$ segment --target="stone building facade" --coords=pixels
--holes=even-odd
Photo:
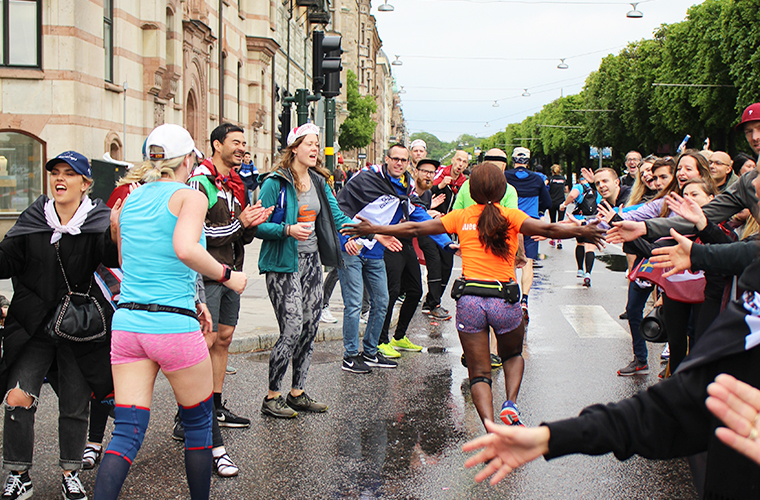
[[[209,133],[223,121],[243,126],[254,162],[263,172],[272,168],[277,150],[277,119],[285,89],[293,94],[297,88],[311,88],[312,31],[329,21],[326,32],[343,34],[344,66],[361,74],[362,92],[376,95],[381,84],[376,74],[377,57],[381,44],[367,0],[321,1],[324,16],[314,15],[314,0],[15,0],[9,4],[0,35],[7,42],[0,55],[0,234],[5,232],[20,212],[48,188],[43,163],[61,152],[74,149],[95,160],[108,153],[112,159],[136,163],[142,161],[142,145],[148,133],[163,122],[185,125],[202,151],[210,155]],[[344,95],[338,98],[338,125],[347,115]],[[382,153],[381,143],[371,146]]]

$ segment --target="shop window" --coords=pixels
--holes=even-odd
[[[44,164],[44,147],[43,143],[31,136],[22,133],[10,131],[1,131],[0,136],[0,213],[19,213],[24,210],[42,194],[43,190]]]
[[[25,67],[41,67],[41,0],[0,0],[0,26],[2,26],[2,35],[0,39],[0,65],[4,66]]]

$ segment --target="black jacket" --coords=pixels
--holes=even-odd
[[[2,332],[3,342],[3,354],[0,360],[0,387],[6,388],[8,372],[31,337],[49,338],[44,327],[67,290],[54,247],[50,242],[53,229],[39,223],[47,197],[43,195],[34,202],[19,218],[17,223],[0,243],[0,279],[12,278],[14,292]],[[60,256],[73,291],[86,292],[95,270],[100,263],[110,267],[119,267],[117,246],[111,241],[109,223],[110,209],[100,200],[95,200],[96,206],[90,213],[78,236],[63,234],[59,242]],[[81,369],[97,398],[103,398],[113,390],[110,365],[110,321],[113,310],[94,281],[89,293],[98,300],[106,316],[108,334],[106,338],[84,343],[70,343]]]
[[[613,404],[591,406],[584,409],[579,417],[547,424],[551,432],[549,451],[545,458],[549,459],[573,453],[599,455],[611,452],[622,461],[635,454],[652,459],[664,459],[687,456],[707,451],[708,457],[703,498],[721,500],[760,498],[760,466],[721,443],[714,434],[716,427],[722,424],[705,408],[706,388],[719,373],[727,373],[755,387],[760,387],[760,344],[752,337],[760,333],[751,331],[747,321],[748,311],[742,301],[735,301],[716,320],[694,347],[673,376],[632,397]],[[740,277],[740,287],[757,291],[760,287],[760,258],[756,258]]]

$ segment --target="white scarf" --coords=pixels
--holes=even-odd
[[[60,240],[63,233],[77,235],[81,233],[81,227],[84,223],[88,214],[94,207],[94,205],[86,194],[82,200],[77,210],[71,219],[66,225],[62,225],[54,206],[54,200],[51,199],[46,202],[44,209],[47,225],[53,229],[53,233],[50,243],[53,244]]]

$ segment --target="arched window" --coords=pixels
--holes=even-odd
[[[197,106],[195,93],[192,89],[188,93],[186,101],[186,107],[185,128],[187,129],[194,141],[197,141],[197,128],[196,124],[197,116],[197,111],[196,113]]]
[[[44,174],[45,144],[35,137],[22,131],[5,130],[0,132],[0,213],[19,213],[23,211],[43,193],[45,175]]]

